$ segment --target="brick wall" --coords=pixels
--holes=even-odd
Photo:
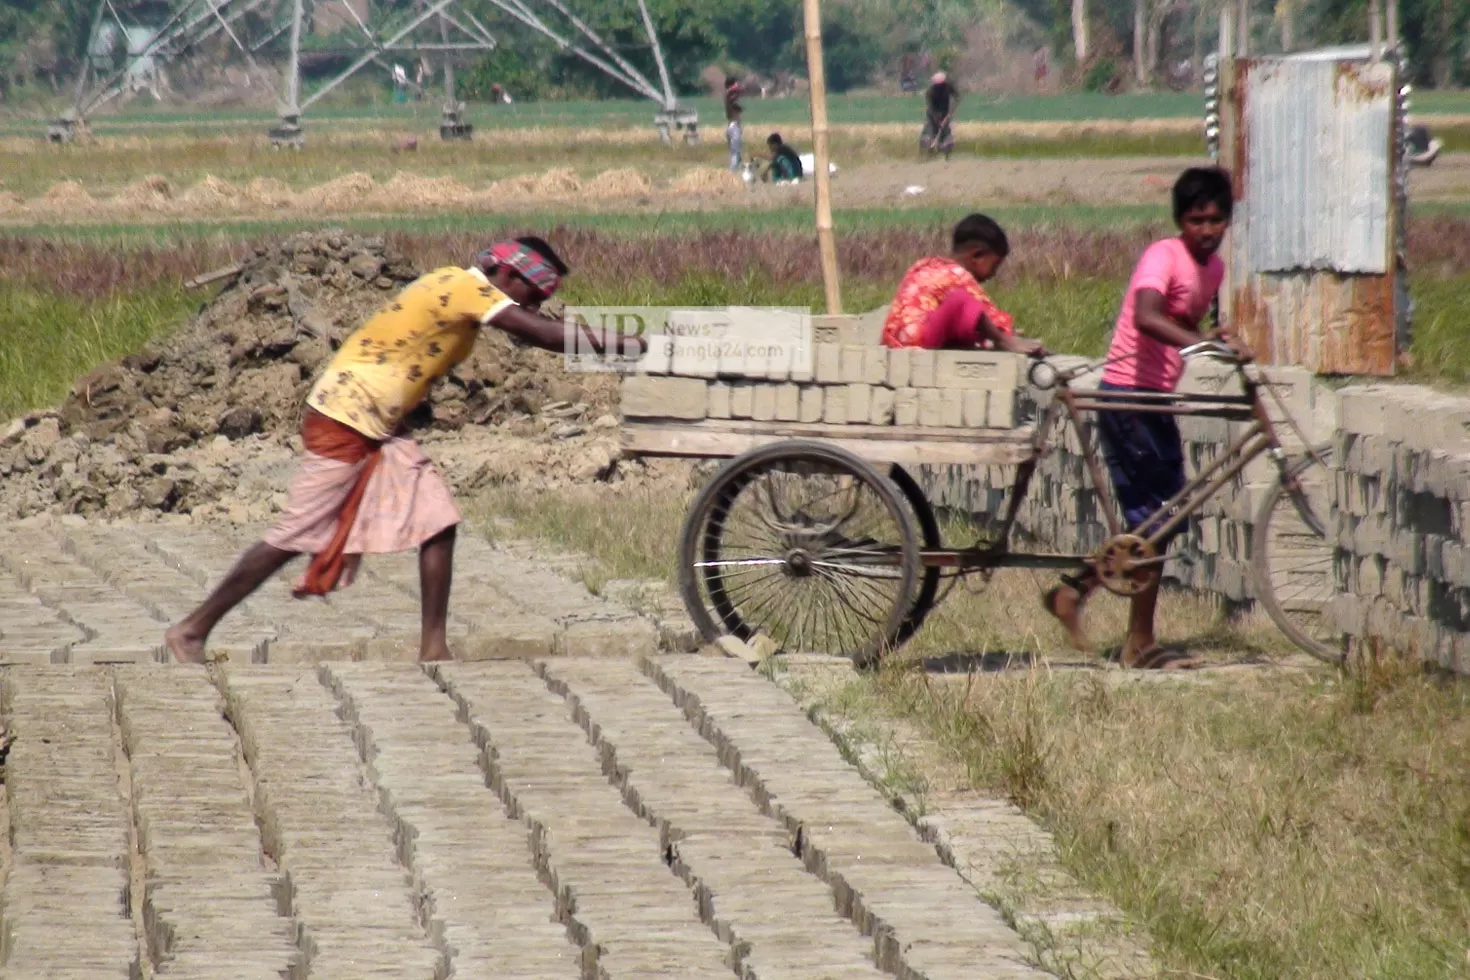
[[[1299,369],[1268,368],[1282,402],[1301,425],[1306,441],[1333,446],[1330,528],[1336,536],[1335,597],[1328,613],[1355,638],[1367,638],[1470,674],[1470,547],[1470,401],[1410,385],[1330,385]],[[651,373],[624,380],[625,418],[736,418],[1003,429],[1036,421],[1051,395],[1028,388],[1022,358],[978,352],[889,351],[876,345],[876,314],[861,318],[819,318],[815,368],[810,379],[763,366],[743,375],[718,371],[705,378],[679,378],[677,364],[650,363]],[[1243,602],[1252,598],[1249,535],[1276,468],[1262,457],[1219,493],[1176,540],[1165,575],[1181,584]],[[1042,462],[1018,517],[1021,533],[1047,549],[1087,551],[1100,544],[1107,532],[1076,436],[1069,426],[1057,449]],[[1016,469],[1011,466],[922,466],[914,473],[934,504],[983,517],[1000,514]],[[1244,426],[1216,419],[1180,418],[1187,468],[1192,476]],[[1192,362],[1180,390],[1238,392],[1231,368]],[[1073,383],[1078,389],[1096,385],[1096,374]],[[1301,441],[1283,428],[1289,449]],[[1063,367],[1079,360],[1058,358]]]

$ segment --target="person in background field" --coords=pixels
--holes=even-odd
[[[742,118],[743,108],[738,99],[742,91],[738,79],[728,75],[725,80],[724,105],[727,122],[726,136],[730,155],[730,171],[739,172],[741,166],[742,148]]]
[[[954,140],[951,129],[951,124],[960,99],[958,91],[949,81],[944,71],[934,74],[926,94],[926,116],[921,138],[921,148],[927,152],[940,152],[948,159],[954,147]]]
[[[557,289],[568,269],[548,244],[539,238],[527,237],[492,245],[468,268],[443,267],[419,278],[342,343],[308,396],[302,434],[305,449],[280,522],[242,556],[204,603],[165,633],[166,646],[180,662],[204,662],[205,642],[218,621],[297,555],[309,552],[312,562],[292,592],[299,599],[350,585],[362,554],[419,550],[422,618],[420,661],[451,659],[445,634],[455,532],[461,517],[443,480],[403,427],[403,420],[426,396],[431,383],[469,355],[483,325],[494,326],[527,343],[555,352],[565,349],[564,323],[538,315],[541,306]],[[613,341],[601,332],[588,338],[600,353]],[[630,338],[630,345],[642,349],[642,339]]]
[[[981,214],[972,214],[960,221],[952,232],[952,255],[923,258],[908,270],[898,288],[883,327],[882,342],[890,348],[957,349],[995,349],[1033,356],[1044,356],[1046,351],[1038,341],[1015,336],[1012,317],[998,308],[989,298],[981,284],[993,277],[1010,252],[1005,232],[993,219]]]
[[[1173,187],[1173,215],[1180,234],[1154,243],[1143,253],[1131,278],[1114,331],[1100,391],[1174,392],[1185,368],[1179,349],[1222,335],[1246,356],[1250,353],[1219,330],[1208,334],[1200,328],[1224,277],[1224,265],[1217,252],[1231,219],[1233,200],[1230,175],[1219,168],[1186,169]],[[1102,446],[1124,521],[1132,533],[1148,535],[1154,528],[1145,521],[1185,486],[1182,444],[1174,415],[1115,410],[1097,412]],[[1131,599],[1128,635],[1119,658],[1126,668],[1182,669],[1199,665],[1193,657],[1158,646],[1154,622],[1161,572],[1156,570],[1149,585]],[[1084,604],[1099,582],[1090,570],[1077,578],[1067,577],[1045,597],[1045,606],[1063,625],[1077,649],[1089,647],[1080,622]]]
[[[773,133],[768,137],[767,144],[771,154],[769,172],[770,180],[774,182],[799,182],[804,176],[802,163],[796,151],[786,144],[779,133]]]

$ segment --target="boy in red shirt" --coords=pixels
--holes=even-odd
[[[882,330],[883,345],[894,348],[952,349],[996,349],[1034,356],[1044,356],[1046,352],[1039,342],[1014,335],[1013,317],[997,308],[980,285],[994,276],[1009,253],[1009,244],[1004,232],[994,220],[982,214],[971,214],[956,225],[952,235],[952,255],[923,258],[909,269],[899,286]]]
[[[1224,264],[1216,253],[1231,219],[1233,200],[1230,176],[1218,167],[1185,170],[1173,188],[1173,213],[1180,235],[1153,243],[1143,254],[1131,278],[1115,328],[1099,390],[1173,393],[1185,369],[1180,349],[1208,339],[1199,327],[1212,305],[1224,275]],[[1132,533],[1150,534],[1146,520],[1185,486],[1182,444],[1174,415],[1116,410],[1097,412],[1102,447],[1125,523]],[[1156,570],[1151,584],[1131,600],[1129,631],[1120,658],[1124,667],[1174,669],[1197,666],[1193,658],[1161,648],[1155,639],[1154,620],[1160,575]],[[1098,583],[1093,572],[1054,588],[1046,597],[1046,608],[1063,623],[1075,647],[1088,648],[1081,626],[1082,605]]]

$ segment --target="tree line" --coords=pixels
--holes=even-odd
[[[1002,61],[1046,60],[1051,84],[1090,89],[1144,88],[1195,83],[1201,58],[1215,47],[1221,0],[823,0],[823,30],[828,86],[837,92],[872,86],[897,87],[903,67],[950,70],[961,79],[994,73]],[[682,95],[708,90],[709,69],[775,79],[805,76],[801,5],[794,0],[646,0],[661,38],[673,82]],[[27,85],[58,94],[81,67],[98,0],[0,0],[0,99]],[[507,44],[483,58],[467,60],[462,73],[468,97],[485,96],[497,82],[524,99],[627,96],[617,83],[511,19],[488,0],[464,0]],[[1249,0],[1252,42],[1257,52],[1286,51],[1366,40],[1369,0]],[[1470,0],[1400,0],[1399,23],[1414,83],[1447,88],[1466,81],[1465,32]],[[634,0],[571,0],[570,7],[650,78],[656,73]],[[385,25],[426,0],[372,0],[372,23]],[[170,4],[165,0],[112,0],[137,19],[167,17]],[[314,58],[312,71],[329,71],[333,65]]]

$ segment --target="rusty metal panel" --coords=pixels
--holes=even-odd
[[[1375,61],[1366,47],[1265,59],[1223,58],[1218,70],[1218,160],[1231,169],[1237,202],[1234,223],[1222,251],[1228,271],[1221,295],[1222,315],[1239,330],[1264,363],[1301,366],[1322,374],[1392,375],[1399,341],[1394,327],[1405,301],[1394,291],[1402,272],[1394,258],[1403,220],[1399,144],[1402,138],[1396,61]],[[1382,103],[1369,113],[1358,114],[1362,103]],[[1279,101],[1274,104],[1257,97],[1263,89]],[[1364,132],[1382,123],[1381,138]]]
[[[1324,374],[1391,374],[1395,351],[1395,285],[1393,276],[1338,275],[1332,272],[1305,272],[1251,275],[1236,284],[1231,295],[1232,318],[1264,363],[1306,366]]]
[[[1395,97],[1392,66],[1388,63],[1279,58],[1260,60],[1247,65],[1245,107],[1246,166],[1245,195],[1250,204],[1248,271],[1283,273],[1298,270],[1328,270],[1341,273],[1383,274],[1389,271],[1392,180],[1389,148],[1394,127]]]

